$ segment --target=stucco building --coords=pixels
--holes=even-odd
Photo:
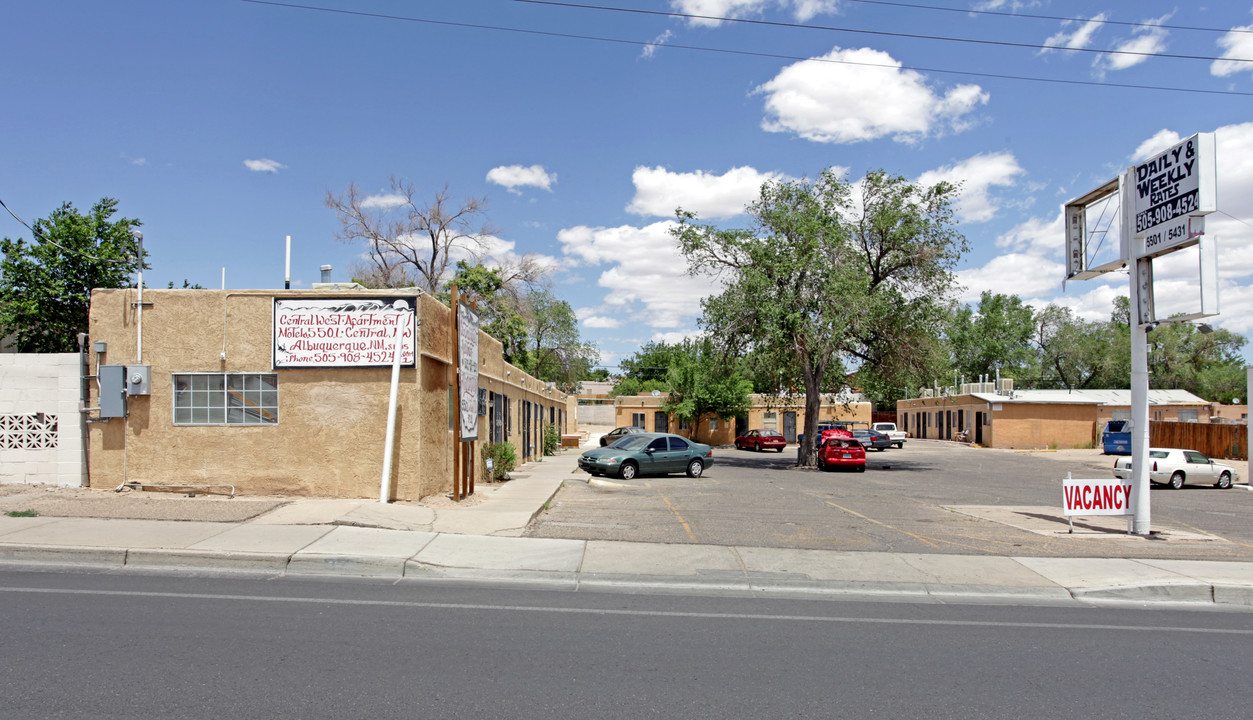
[[[89,483],[94,487],[115,487],[127,481],[148,484],[231,484],[241,493],[361,497],[379,497],[394,353],[399,340],[402,367],[399,374],[391,486],[393,499],[412,499],[452,490],[454,446],[453,384],[457,361],[450,308],[418,290],[241,290],[144,290],[141,315],[136,289],[93,291],[89,331],[94,371],[88,444]],[[545,424],[554,424],[564,433],[574,427],[574,399],[503,361],[500,342],[479,331],[479,399],[469,411],[478,415],[478,442],[509,442],[521,461],[540,456]],[[122,372],[121,398],[115,376]]]
[[[656,395],[620,396],[614,399],[615,425],[641,427],[648,431],[676,433],[712,445],[733,443],[736,437],[751,429],[774,429],[783,433],[788,442],[796,442],[797,435],[804,432],[805,396],[780,397],[765,395],[753,395],[751,405],[746,414],[737,418],[705,418],[697,429],[677,420],[664,411],[665,394]],[[845,400],[824,396],[819,413],[819,421],[834,420],[860,424],[861,427],[870,427],[872,404],[859,398]]]

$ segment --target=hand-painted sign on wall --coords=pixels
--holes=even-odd
[[[476,313],[466,305],[458,303],[459,369],[461,431],[460,438],[464,441],[478,440],[479,350],[479,319]]]
[[[273,328],[273,368],[372,367],[387,367],[392,364],[396,343],[400,342],[401,364],[406,367],[415,367],[415,312],[412,298],[275,298]]]

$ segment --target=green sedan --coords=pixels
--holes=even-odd
[[[714,462],[712,448],[708,445],[697,443],[677,435],[661,433],[641,433],[625,436],[608,446],[587,451],[582,454],[579,461],[579,467],[595,476],[616,475],[628,481],[640,475],[660,475],[684,472],[690,477],[697,478]]]

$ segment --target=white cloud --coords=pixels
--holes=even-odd
[[[919,184],[930,186],[942,181],[961,185],[956,210],[959,221],[971,223],[986,222],[996,215],[998,208],[996,200],[990,194],[993,187],[1013,187],[1018,176],[1025,172],[1010,151],[990,154],[978,154],[956,165],[946,166],[923,173],[918,179]]]
[[[402,194],[396,193],[392,194],[368,195],[361,203],[361,208],[374,208],[387,210],[402,206],[409,202],[409,198]]]
[[[703,334],[700,330],[694,330],[664,332],[654,333],[650,338],[651,341],[664,343],[670,345],[680,343],[688,339],[700,338]]]
[[[668,171],[664,167],[635,167],[632,177],[636,192],[626,211],[642,216],[673,217],[676,207],[695,212],[703,219],[729,218],[743,213],[745,206],[757,198],[762,184],[769,180],[790,180],[794,179],[776,172],[762,173],[751,167],[734,168],[721,175],[698,171],[686,173]]]
[[[1069,20],[1063,21],[1061,30],[1046,39],[1043,44],[1049,46],[1055,46],[1070,49],[1081,49],[1089,46],[1094,35],[1103,25],[1106,18],[1105,14],[1101,13],[1088,20],[1082,22]],[[1050,52],[1050,49],[1041,49],[1041,53]]]
[[[717,283],[707,277],[687,275],[687,264],[669,231],[676,223],[663,220],[644,227],[622,226],[611,228],[581,226],[560,230],[558,239],[567,255],[586,265],[610,265],[599,277],[598,284],[609,291],[605,297],[605,303],[615,317],[623,318],[629,312],[629,323],[656,328],[678,328],[692,325],[700,314],[700,300],[718,289]]]
[[[621,327],[621,321],[615,318],[606,316],[597,316],[593,315],[583,319],[582,321],[585,327],[599,329],[611,329]]]
[[[522,187],[534,187],[551,192],[551,185],[557,181],[556,173],[549,173],[540,165],[534,165],[526,167],[520,165],[498,166],[490,170],[485,177],[487,181],[504,187],[511,193],[520,195]]]
[[[1148,55],[1163,52],[1166,48],[1167,31],[1160,27],[1141,27],[1131,37],[1117,43],[1113,49],[1121,52],[1099,55],[1093,65],[1100,70],[1123,70],[1139,64],[1149,59]],[[1146,21],[1148,24],[1156,26],[1169,20],[1169,15]]]
[[[798,22],[805,22],[820,14],[834,14],[838,8],[839,0],[670,0],[670,5],[673,10],[684,14],[704,16],[700,18],[692,18],[687,21],[692,25],[715,27],[722,24],[721,18],[739,19],[758,15],[767,7],[776,6],[789,11]]]
[[[1033,217],[1021,223],[996,239],[995,246],[1017,252],[1045,256],[1054,255],[1059,257],[1064,254],[1064,225],[1060,212],[1052,219]]]
[[[286,168],[286,166],[274,160],[266,158],[260,159],[247,159],[243,162],[248,169],[255,172],[260,172],[277,173],[278,170]]]
[[[1164,128],[1140,144],[1128,160],[1133,164],[1139,163],[1173,146],[1182,140],[1178,133]]]
[[[148,162],[146,158],[140,157],[130,159],[130,163],[137,166],[147,166]]]
[[[658,48],[666,44],[673,35],[672,31],[668,29],[659,35],[649,44],[644,47],[641,53],[641,57],[647,59],[652,58],[655,54]]]
[[[769,132],[788,132],[812,141],[830,143],[853,143],[889,136],[898,142],[911,143],[946,130],[960,131],[970,126],[969,113],[989,100],[989,95],[976,85],[959,85],[941,96],[931,90],[921,73],[900,68],[901,64],[886,53],[868,48],[844,50],[837,47],[825,56],[796,63],[785,68],[773,79],[753,91],[766,96],[763,129]]]
[[[1234,28],[1216,42],[1223,50],[1222,59],[1213,62],[1210,69],[1211,75],[1223,77],[1242,72],[1248,72],[1253,73],[1253,62],[1247,62],[1253,59],[1253,24]],[[1239,63],[1236,58],[1247,60]]]
[[[976,302],[983,291],[1025,297],[1049,295],[1060,289],[1065,269],[1064,263],[1049,260],[1038,255],[1026,253],[1008,253],[994,258],[982,267],[963,270],[956,272],[958,283],[966,288],[960,297],[962,302]]]

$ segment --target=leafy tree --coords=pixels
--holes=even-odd
[[[1035,327],[1033,310],[1016,295],[994,294],[984,290],[976,308],[966,305],[959,307],[950,318],[946,334],[953,357],[953,366],[957,373],[970,379],[983,374],[993,374],[998,370],[1007,376],[1025,379],[1036,374],[1035,367],[1036,356],[1032,343]]]
[[[711,417],[729,418],[744,414],[751,404],[752,384],[736,370],[732,362],[716,353],[712,343],[707,339],[685,341],[678,345],[680,352],[674,356],[674,363],[668,371],[669,394],[663,406],[664,411],[693,425],[693,439],[698,441],[701,421]]]
[[[758,199],[746,208],[752,227],[726,230],[695,224],[696,216],[680,209],[673,233],[693,272],[724,273],[724,293],[703,300],[703,325],[733,353],[758,352],[760,359],[781,369],[786,377],[799,376],[806,394],[805,426],[816,426],[827,372],[847,357],[860,363],[866,383],[886,389],[930,362],[933,337],[939,335],[954,284],[952,270],[967,244],[952,226],[955,187],[945,182],[925,188],[877,170],[860,181],[860,195],[854,200],[849,183],[828,168],[814,181],[770,181],[763,185]],[[801,464],[813,463],[813,438],[808,433],[799,457]]]
[[[364,194],[351,182],[342,196],[328,191],[324,204],[335,211],[340,222],[337,238],[345,242],[365,244],[368,265],[353,273],[367,287],[402,287],[416,285],[433,294],[441,288],[454,258],[459,253],[476,255],[484,249],[484,239],[496,232],[485,219],[486,199],[470,197],[458,204],[451,198],[447,185],[428,203],[417,201],[415,186],[393,177],[390,182],[391,193],[381,202]]]
[[[677,356],[684,353],[680,344],[668,344],[662,341],[649,341],[631,356],[619,362],[619,370],[623,379],[632,379],[642,383],[653,381],[663,382],[667,379],[670,368],[674,365]]]
[[[91,289],[134,287],[130,277],[137,269],[139,248],[131,233],[142,222],[131,218],[111,219],[116,212],[117,200],[103,197],[85,215],[66,202],[46,219],[36,220],[33,226],[33,241],[2,239],[0,247],[4,257],[0,270],[0,325],[15,335],[19,352],[74,352],[77,348],[77,334],[87,331]]]
[[[587,376],[599,360],[599,351],[593,343],[582,341],[579,335],[577,317],[568,302],[558,299],[549,290],[538,290],[527,296],[528,328],[526,354],[519,359],[519,366],[540,380],[556,383],[564,392],[574,392],[579,382]]]
[[[456,285],[463,300],[474,303],[480,315],[482,329],[502,343],[504,359],[508,362],[517,363],[525,349],[527,334],[527,323],[513,295],[504,291],[506,281],[499,269],[487,267],[480,263],[471,266],[464,261],[458,261],[456,274],[447,286]],[[439,296],[445,303],[450,302],[451,294],[448,290]]]
[[[654,391],[667,393],[671,390],[668,380],[656,380],[652,379],[642,380],[632,377],[621,378],[611,389],[609,396],[632,396],[650,393]]]

